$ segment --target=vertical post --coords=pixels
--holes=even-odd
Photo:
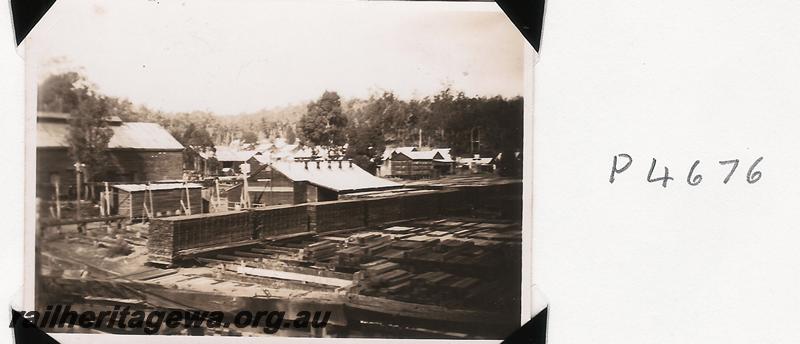
[[[218,178],[215,178],[215,188],[216,200],[216,204],[215,209],[220,203],[220,196],[219,187]],[[225,207],[226,209],[224,210],[227,210],[227,201]],[[216,209],[215,210],[216,212]]]
[[[419,128],[419,137],[418,148],[419,146],[421,150],[422,144],[422,128]]]
[[[240,171],[242,172],[243,186],[241,197],[242,208],[250,208],[250,203],[248,185],[248,175],[250,171],[250,165],[246,163],[240,164]]]
[[[192,213],[191,209],[190,194],[188,186],[185,181],[184,184],[184,185],[187,197],[187,215],[191,215]]]
[[[142,203],[143,209],[144,215],[143,213],[143,218],[147,217],[148,219],[150,216],[150,211],[148,210],[147,201],[147,195],[149,188],[149,183],[145,185],[145,190],[142,194]],[[133,203],[133,192],[131,192],[131,200]],[[133,208],[132,206],[131,209]]]
[[[106,214],[106,209],[104,192],[101,192],[99,202],[100,217],[104,217],[108,214]]]
[[[110,209],[111,211],[110,200],[110,193],[109,184],[108,182],[104,182],[105,196],[106,211],[106,215],[111,215]]]
[[[148,196],[150,203],[150,216],[148,217],[154,217],[156,213],[154,207],[153,202],[153,198],[152,191],[150,186],[150,182],[148,180],[147,186],[147,190]]]
[[[77,162],[74,164],[76,172],[76,201],[77,199],[76,206],[76,219],[81,219],[81,192],[83,187],[81,175],[83,163]]]
[[[53,176],[52,180],[55,187],[55,193],[56,213],[56,218],[61,219],[60,193],[60,175],[57,174]]]

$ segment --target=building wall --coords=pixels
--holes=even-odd
[[[317,201],[321,202],[326,201],[331,201],[338,200],[338,192],[328,189],[320,187],[317,187]]]
[[[183,156],[182,151],[153,151],[131,150],[111,150],[106,165],[108,169],[108,177],[106,181],[117,182],[140,182],[182,178]],[[74,195],[74,189],[76,178],[73,164],[76,162],[70,158],[66,148],[41,148],[37,150],[36,161],[36,196],[45,199],[50,199],[54,193],[54,187],[51,183],[51,175],[60,174],[61,196]]]
[[[220,168],[229,168],[233,169],[235,173],[241,173],[240,165],[246,162],[250,165],[250,171],[255,171],[262,164],[254,157],[252,157],[246,161],[220,161]]]
[[[60,179],[60,191],[62,195],[72,194],[71,190],[74,188],[76,178],[73,165],[75,163],[69,157],[65,148],[63,149],[37,149],[36,160],[36,195],[41,198],[49,200],[55,192],[54,186],[51,182],[51,175],[59,175]]]
[[[159,180],[178,179],[182,179],[183,165],[183,153],[180,151],[151,151],[129,150],[116,150],[111,152],[107,165],[112,171],[109,180],[114,181],[139,182]]]
[[[311,202],[316,202],[319,198],[319,193],[318,188],[303,181],[295,182],[276,170],[266,169],[251,177],[248,183],[251,189],[250,194],[251,202],[268,206],[299,204]],[[241,185],[229,190],[227,194],[228,201],[235,203],[240,201]],[[330,193],[325,193],[321,196],[323,200],[330,200]],[[252,191],[254,189],[259,191]]]
[[[183,200],[184,204],[190,207],[192,214],[198,214],[208,210],[203,208],[200,188],[191,188],[189,191],[189,198],[187,199],[185,189],[162,190],[152,191],[152,205],[154,209],[150,209],[156,217],[160,212],[162,216],[174,215],[178,209],[182,211],[181,200]],[[145,191],[128,192],[117,189],[115,193],[116,214],[129,216],[131,218],[140,218],[144,217],[144,202],[150,207],[149,195]]]
[[[293,204],[298,204],[305,203],[307,202],[308,182],[294,182],[293,185],[294,185]]]
[[[306,183],[306,202],[317,202],[318,200],[318,191],[317,193],[318,188],[316,186]]]
[[[432,160],[412,160],[404,155],[402,154],[396,154],[392,159],[390,165],[390,170],[389,175],[397,177],[413,178],[430,177],[433,173],[433,164]]]

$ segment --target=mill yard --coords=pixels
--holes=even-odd
[[[79,232],[74,224],[39,226],[39,305],[69,302],[79,308],[123,303],[137,309],[220,310],[228,316],[242,310],[285,310],[288,317],[300,310],[332,312],[326,327],[308,330],[286,329],[281,335],[334,337],[463,338],[501,338],[518,326],[520,305],[522,182],[489,175],[468,175],[415,181],[398,188],[350,193],[334,200],[269,206],[239,210],[153,218],[143,223],[94,223]],[[265,335],[259,328],[204,329],[202,335]],[[186,333],[190,330],[164,328],[161,333]]]

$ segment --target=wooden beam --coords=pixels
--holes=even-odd
[[[299,281],[339,287],[343,287],[351,285],[354,281],[336,278],[317,276],[291,272],[281,271],[243,266],[239,266],[236,271],[241,274],[288,280],[295,281]]]

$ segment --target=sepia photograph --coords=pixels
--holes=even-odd
[[[496,3],[451,3],[388,1],[244,1],[59,0],[25,41],[27,94],[30,100],[28,144],[36,147],[28,162],[34,165],[35,259],[27,262],[35,273],[33,321],[47,332],[145,335],[339,337],[358,338],[502,339],[521,326],[523,286],[530,286],[532,277],[523,275],[522,232],[532,230],[523,220],[524,105],[526,41]]]

